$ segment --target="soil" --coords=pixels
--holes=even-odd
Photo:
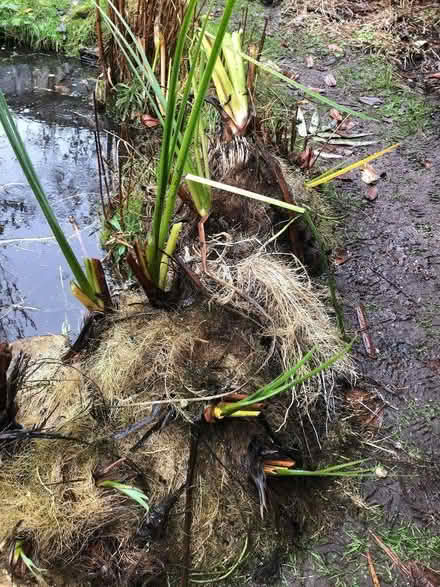
[[[377,200],[369,201],[358,171],[333,182],[333,205],[344,217],[339,226],[341,245],[334,268],[338,292],[343,306],[346,330],[349,337],[359,332],[356,309],[362,303],[368,320],[368,332],[376,352],[376,359],[369,356],[360,337],[352,349],[360,374],[359,387],[369,384],[369,392],[383,401],[382,422],[371,439],[364,435],[366,453],[396,473],[386,479],[363,482],[356,490],[358,507],[353,508],[354,496],[345,501],[340,491],[334,515],[324,524],[302,554],[292,556],[296,563],[284,565],[284,584],[309,586],[352,585],[366,586],[372,584],[365,556],[367,548],[371,549],[382,585],[402,585],[406,582],[396,569],[386,568],[386,557],[368,535],[369,531],[389,536],[405,527],[437,536],[440,530],[440,482],[437,466],[440,449],[440,406],[438,395],[440,369],[439,340],[440,239],[438,232],[440,194],[438,135],[440,128],[438,97],[414,95],[428,107],[424,128],[409,134],[395,151],[374,161],[373,165],[379,176]],[[298,57],[294,48],[287,48],[279,63],[299,75],[297,80],[308,87],[326,88],[324,95],[337,102],[374,116],[379,111],[361,104],[359,96],[377,96],[387,104],[392,96],[366,84],[361,75],[349,81],[343,73],[362,71],[372,60],[345,45],[343,57],[312,50],[314,66],[307,69],[304,54]],[[397,116],[384,122],[359,121],[354,130],[372,132],[378,143],[376,147],[356,149],[350,162],[396,142],[394,138],[405,133]],[[437,544],[430,560],[422,560],[427,555],[420,553],[419,562],[440,568],[440,551]],[[273,24],[271,34],[278,34],[279,8],[265,9]],[[323,77],[331,72],[335,77],[337,85],[327,89]],[[400,553],[403,559],[415,556],[403,548]],[[395,67],[396,91],[402,84]]]
[[[380,121],[359,121],[355,131],[373,133],[378,145],[354,149],[354,161],[405,136],[399,148],[372,163],[379,176],[377,199],[367,200],[367,186],[360,181],[359,171],[335,181],[326,192],[336,212],[343,217],[338,226],[341,250],[330,253],[339,296],[343,306],[347,337],[360,334],[356,310],[362,303],[368,320],[368,332],[373,344],[375,359],[368,355],[361,338],[352,346],[359,373],[357,392],[368,412],[357,436],[346,436],[351,447],[339,442],[337,454],[331,455],[334,462],[350,454],[350,448],[384,466],[389,476],[363,481],[322,482],[306,485],[312,507],[291,514],[290,558],[278,547],[242,582],[249,585],[336,586],[370,586],[372,582],[365,555],[370,551],[382,585],[405,585],[405,580],[370,536],[370,531],[378,535],[405,560],[412,559],[429,566],[440,568],[440,542],[428,538],[440,535],[440,479],[437,461],[440,451],[440,404],[437,397],[440,357],[438,353],[438,291],[440,284],[440,242],[435,229],[440,199],[437,192],[440,181],[436,173],[440,160],[436,147],[440,121],[437,97],[427,98],[426,120],[412,133],[395,114],[384,122],[383,114],[360,103],[359,96],[378,96],[386,105],[391,99],[391,86],[383,92],[361,77],[347,81],[346,70],[361,71],[366,67],[366,56],[344,47],[344,55],[337,57],[316,50],[313,68],[306,68],[304,55],[287,46],[280,64],[296,72],[304,85],[324,88],[325,75],[332,72],[337,82],[335,87],[326,88],[326,95],[337,102],[377,117]],[[271,33],[275,36],[284,25],[279,7],[264,9],[271,20]],[[343,437],[345,416],[342,411],[338,433]],[[401,105],[402,121],[410,107],[410,103]],[[345,399],[353,401],[354,391],[348,391]],[[259,557],[258,551],[248,558],[253,561]]]

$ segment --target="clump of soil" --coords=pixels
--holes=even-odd
[[[260,253],[234,264],[220,257],[204,280],[211,300],[172,311],[139,309],[139,298],[124,299],[117,314],[107,320],[93,350],[79,356],[74,364],[57,369],[57,378],[48,385],[33,378],[32,385],[21,387],[17,396],[19,424],[32,433],[27,436],[18,430],[15,442],[2,446],[4,455],[0,477],[0,507],[0,524],[11,545],[19,536],[29,557],[56,585],[74,580],[76,585],[127,585],[162,584],[181,576],[186,567],[190,577],[208,581],[223,576],[252,546],[263,558],[270,557],[281,540],[289,542],[297,497],[292,484],[266,481],[263,469],[264,454],[301,461],[297,429],[301,411],[312,417],[319,402],[331,411],[331,394],[336,379],[352,377],[353,369],[347,357],[337,363],[325,375],[276,399],[264,412],[265,418],[231,419],[209,425],[203,418],[203,408],[213,399],[235,392],[250,393],[279,375],[280,371],[317,343],[316,364],[342,349],[340,340],[302,266],[287,257]],[[141,489],[148,498],[149,512],[114,488],[100,486],[102,480],[116,481]],[[18,568],[9,568],[18,579],[28,576]],[[38,437],[42,429],[59,436]]]

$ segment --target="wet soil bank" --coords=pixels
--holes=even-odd
[[[302,586],[372,586],[366,555],[371,550],[381,585],[421,585],[426,583],[411,582],[400,574],[371,536],[370,531],[376,533],[404,561],[415,559],[425,565],[440,569],[440,479],[438,466],[440,451],[440,357],[439,352],[440,332],[439,303],[440,279],[440,155],[439,151],[440,105],[438,95],[424,95],[419,90],[411,93],[393,70],[394,81],[381,86],[374,79],[383,71],[384,61],[346,49],[337,59],[328,51],[324,40],[309,39],[301,54],[287,48],[280,62],[298,74],[300,82],[312,87],[325,88],[325,95],[338,102],[377,117],[379,122],[357,121],[356,132],[373,132],[378,146],[356,150],[350,162],[398,141],[401,147],[373,163],[379,177],[377,197],[373,202],[367,199],[367,186],[361,182],[359,171],[334,182],[328,194],[335,209],[342,217],[338,227],[341,243],[334,269],[340,298],[344,308],[345,324],[349,336],[361,334],[357,314],[359,303],[364,305],[374,357],[368,355],[360,336],[352,351],[360,373],[358,386],[381,404],[380,416],[372,414],[377,430],[360,432],[359,443],[366,456],[385,464],[390,475],[385,479],[340,486],[336,500],[316,533],[284,567],[282,584]],[[364,95],[379,98],[377,108],[369,108],[358,99]],[[325,87],[324,77],[331,73],[336,78],[336,87]],[[407,115],[417,108],[425,109],[417,122]],[[304,61],[307,53],[314,55],[314,65],[309,69]],[[326,496],[330,501],[336,493],[333,487]],[[382,114],[388,108],[390,116]]]
[[[35,53],[9,53],[2,51],[0,55],[0,87],[5,94],[10,108],[16,115],[16,122],[37,172],[62,227],[71,238],[71,243],[77,255],[101,256],[98,240],[100,224],[99,215],[99,190],[96,159],[93,112],[89,100],[97,70],[84,68],[75,60]],[[0,338],[10,340],[38,334],[60,333],[64,329],[78,330],[81,321],[82,309],[70,293],[70,273],[5,136],[0,132]],[[111,137],[104,135],[104,152],[111,152]],[[75,227],[79,228],[80,238]]]

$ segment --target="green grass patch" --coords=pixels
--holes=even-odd
[[[0,34],[5,38],[32,49],[45,49],[60,50],[63,43],[63,34],[58,29],[61,23],[61,13],[68,10],[70,4],[69,0],[41,0],[37,2],[33,0],[0,0]]]
[[[96,14],[94,4],[92,0],[87,0],[78,5],[71,11],[66,19],[67,31],[67,38],[64,49],[68,55],[77,55],[80,49],[86,47],[94,47],[96,43],[96,33],[95,29],[96,19]]]
[[[376,543],[373,537],[364,531],[346,530],[344,534],[347,542],[342,555],[337,552],[329,552],[324,556],[312,546],[306,552],[304,557],[300,557],[293,552],[283,567],[284,582],[280,583],[287,585],[292,577],[299,578],[304,576],[304,572],[318,579],[326,579],[336,587],[354,587],[364,585],[369,582],[369,573],[365,556],[366,551],[371,551],[376,571],[382,582],[387,585],[400,586],[403,582],[402,577],[389,558]],[[440,538],[434,530],[419,527],[407,523],[403,523],[392,528],[388,528],[375,517],[372,531],[400,558],[403,563],[413,560],[427,566],[438,568],[440,560]],[[302,567],[306,559],[306,568]],[[326,538],[323,543],[327,542]]]
[[[399,140],[415,134],[419,131],[427,129],[430,125],[430,115],[433,109],[422,96],[408,88],[403,87],[396,81],[391,64],[387,63],[382,57],[371,55],[361,59],[354,66],[342,66],[339,71],[348,87],[352,88],[357,91],[361,91],[363,95],[376,96],[384,99],[384,105],[375,111],[380,117],[386,117],[392,120],[394,124],[389,134],[392,139]]]
[[[70,11],[71,2],[68,0],[12,0],[0,0],[0,35],[3,39],[34,50],[52,50],[57,52],[64,51],[68,54],[76,55],[81,47],[93,45],[95,41],[95,13],[92,0],[87,0]]]

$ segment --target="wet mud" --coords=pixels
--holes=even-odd
[[[370,391],[384,404],[381,423],[373,438],[365,438],[364,455],[386,465],[390,473],[387,479],[363,481],[358,491],[363,505],[353,508],[353,499],[345,500],[341,495],[332,515],[330,507],[328,523],[317,534],[317,540],[303,556],[301,564],[292,571],[292,565],[285,565],[285,584],[320,587],[350,585],[368,586],[372,584],[364,550],[357,558],[347,554],[353,546],[354,537],[369,543],[379,565],[380,585],[409,585],[396,568],[387,574],[383,571],[387,558],[369,539],[369,531],[388,534],[397,528],[406,527],[436,535],[440,534],[440,480],[438,467],[440,452],[440,403],[438,393],[440,382],[440,329],[439,306],[440,276],[440,200],[439,155],[440,109],[438,97],[431,95],[424,98],[431,109],[425,128],[403,138],[395,151],[372,163],[379,177],[377,198],[372,202],[367,199],[367,186],[363,184],[358,170],[332,183],[331,203],[342,218],[338,227],[341,249],[332,255],[339,258],[334,268],[338,292],[344,311],[345,326],[348,336],[359,335],[352,351],[359,371],[359,386],[368,383]],[[348,83],[340,72],[348,66],[355,70],[365,65],[361,55],[346,50],[343,56],[315,56],[314,68],[308,69],[303,56],[298,58],[287,50],[281,63],[299,75],[298,81],[310,87],[325,88],[325,95],[337,102],[375,116],[375,109],[363,106],[358,97],[372,95],[382,98],[380,91],[365,87],[360,80]],[[378,146],[356,149],[350,162],[396,142],[400,132],[399,121],[379,117],[380,121],[357,121],[356,132],[373,132]],[[368,323],[368,331],[376,357],[372,359],[363,344],[357,314],[359,304],[363,305]],[[420,556],[419,562],[440,567],[440,551],[433,550],[429,561]],[[334,74],[338,86],[327,89],[323,79],[329,73]]]

